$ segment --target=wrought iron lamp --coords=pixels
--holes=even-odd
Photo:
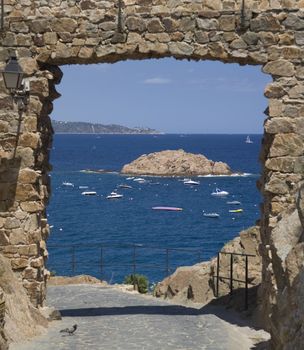
[[[9,60],[2,74],[5,86],[10,92],[13,98],[17,105],[19,113],[25,110],[28,103],[29,91],[29,82],[23,80],[24,73],[17,60],[16,56],[12,55]]]

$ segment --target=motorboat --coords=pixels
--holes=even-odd
[[[253,142],[250,138],[249,134],[246,138],[245,143],[252,144]]]
[[[132,189],[132,186],[123,184],[121,184],[117,187],[127,189]]]
[[[111,194],[107,196],[106,195],[106,199],[119,199],[123,197],[123,195],[121,194],[116,193],[118,192],[111,192]]]
[[[203,213],[204,218],[205,217],[212,218],[218,218],[220,215],[217,213],[211,212],[213,213]]]
[[[183,209],[184,208],[174,207],[158,206],[154,207],[152,207],[153,210],[157,210],[172,211],[182,211]]]
[[[135,178],[132,180],[136,182],[147,181],[143,178],[139,178],[141,177],[137,178]]]
[[[127,177],[126,180],[133,180],[135,178],[133,177]]]
[[[211,193],[212,196],[216,196],[220,197],[229,195],[229,192],[220,190],[219,188],[216,188],[214,192]]]
[[[239,205],[242,203],[239,201],[227,201],[226,203],[230,205]]]
[[[70,187],[74,187],[74,184],[70,182],[62,182],[62,186]]]
[[[243,211],[243,209],[239,208],[241,209],[234,209],[228,211],[231,213],[242,213]]]
[[[97,195],[97,192],[93,191],[85,191],[80,194],[87,196],[92,196]]]
[[[200,182],[199,181],[195,181],[190,179],[191,180],[184,181],[184,184],[187,185],[200,185]]]

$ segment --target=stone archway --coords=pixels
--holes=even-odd
[[[279,302],[285,292],[289,296],[301,295],[303,284],[294,288],[287,272],[280,264],[285,264],[286,255],[278,256],[275,237],[272,233],[283,213],[295,205],[295,196],[304,178],[304,69],[303,62],[304,38],[304,0],[246,0],[244,9],[242,0],[120,0],[116,1],[78,0],[26,0],[19,2],[11,0],[5,4],[4,30],[1,34],[0,65],[1,70],[9,56],[9,50],[14,49],[31,85],[30,103],[22,121],[22,128],[15,159],[13,159],[18,118],[11,99],[0,80],[0,200],[0,251],[10,259],[13,268],[22,281],[34,305],[41,305],[44,301],[47,272],[43,266],[47,257],[46,240],[49,233],[45,210],[50,190],[48,175],[50,168],[48,159],[52,136],[52,129],[49,115],[52,110],[52,101],[59,96],[55,88],[61,78],[60,65],[114,62],[121,60],[168,57],[197,60],[217,60],[242,64],[263,65],[263,71],[273,76],[273,82],[266,87],[265,94],[269,99],[261,156],[263,171],[259,185],[264,197],[262,212],[263,297],[266,302],[265,314],[272,314],[271,331],[277,348],[304,334],[303,330],[284,333],[284,322],[303,322],[303,316],[295,316],[297,311],[286,311],[286,320],[281,322],[277,318],[290,306],[287,301],[282,307]],[[299,249],[301,242],[294,238],[288,252]],[[298,259],[299,271],[303,273],[303,259]]]

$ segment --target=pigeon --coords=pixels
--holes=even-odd
[[[74,331],[75,332],[77,328],[77,324],[76,324],[71,327],[73,328],[67,328],[60,330],[60,333],[66,333],[70,335],[74,335]]]

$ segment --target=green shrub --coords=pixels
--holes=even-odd
[[[124,282],[125,284],[129,284],[134,285],[138,292],[143,294],[146,293],[147,293],[148,289],[149,282],[147,277],[143,275],[137,274],[130,274],[125,277]]]

